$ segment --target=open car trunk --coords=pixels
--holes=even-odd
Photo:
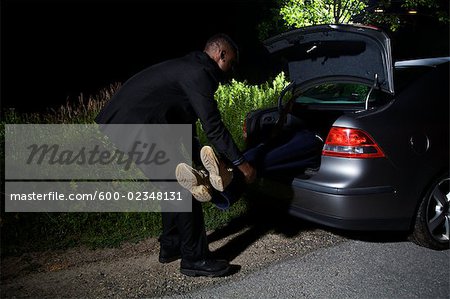
[[[305,129],[314,132],[319,139],[325,140],[330,129],[338,118],[344,115],[359,117],[364,115],[364,111],[372,112],[385,105],[393,99],[392,95],[385,93],[380,90],[373,90],[371,86],[357,83],[341,82],[334,83],[330,82],[316,85],[309,88],[305,91],[300,87],[294,90],[293,94],[289,98],[282,102],[291,102],[289,111],[284,111],[286,103],[281,107],[275,107],[266,109],[262,109],[250,112],[246,118],[246,136],[247,147],[252,147],[261,142],[265,142],[275,134],[283,134],[283,132],[299,131]],[[275,129],[280,117],[280,112],[287,113],[279,131]]]
[[[394,93],[393,70],[390,44],[390,40],[386,34],[379,30],[367,27],[348,25],[322,25],[301,28],[278,35],[265,41],[264,44],[269,53],[277,56],[279,62],[288,73],[291,89],[285,98],[280,100],[277,107],[255,111],[248,114],[246,121],[247,146],[250,148],[262,142],[265,143],[275,135],[281,135],[303,130],[307,130],[316,134],[318,140],[323,143],[336,120],[346,114],[354,117],[363,115],[365,111],[373,111],[383,106],[391,100]]]
[[[314,164],[288,172],[286,176],[282,172],[276,173],[276,177],[284,178],[289,177],[304,177],[305,172],[312,174],[320,170],[321,150],[330,130],[344,115],[346,120],[360,120],[366,116],[375,113],[391,102],[393,96],[380,90],[375,90],[370,86],[358,83],[346,82],[333,83],[322,83],[304,90],[300,88],[295,89],[287,100],[289,104],[285,103],[281,108],[275,107],[253,111],[248,114],[246,120],[246,141],[248,149],[254,147],[261,143],[269,143],[275,139],[285,139],[280,136],[291,136],[296,133],[305,130],[315,134],[317,141],[320,145],[320,149],[314,150],[316,157]],[[297,155],[298,159],[292,163],[297,163],[304,158]],[[280,118],[280,113],[285,116],[282,122],[278,123]],[[304,155],[305,160],[310,160],[311,156]],[[286,107],[290,107],[287,112]]]
[[[263,143],[268,142],[270,138],[272,138],[274,134],[283,134],[304,129],[314,132],[320,139],[325,140],[329,130],[335,121],[341,116],[348,112],[340,110],[315,110],[305,109],[300,105],[294,105],[292,113],[288,114],[281,130],[276,130],[275,127],[280,115],[277,107],[253,111],[248,114],[246,120],[246,144],[248,149],[262,142]]]
[[[248,150],[262,143],[266,144],[270,144],[272,140],[279,139],[277,140],[288,138],[297,132],[304,130],[315,133],[318,145],[307,155],[298,157],[297,161],[290,161],[294,164],[301,164],[300,160],[311,160],[313,154],[316,158],[312,159],[314,162],[310,165],[293,169],[289,169],[289,171],[279,171],[274,173],[270,173],[269,176],[278,180],[282,180],[291,179],[295,177],[304,177],[305,172],[312,174],[318,171],[320,166],[323,145],[329,132],[335,121],[343,115],[351,112],[339,110],[310,110],[300,105],[294,105],[292,113],[288,114],[284,123],[281,129],[276,129],[276,123],[279,117],[279,112],[276,107],[272,108],[254,111],[248,114],[246,121],[246,143]]]

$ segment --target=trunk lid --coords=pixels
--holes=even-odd
[[[288,66],[290,80],[305,88],[321,82],[339,81],[344,82],[356,82],[374,86],[389,94],[394,94],[393,73],[390,39],[385,33],[372,27],[349,25],[320,25],[318,26],[311,26],[293,30],[276,36],[264,41],[264,45],[269,53],[279,56]]]

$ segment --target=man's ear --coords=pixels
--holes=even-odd
[[[224,60],[225,56],[225,52],[223,49],[220,54],[220,59],[223,60]]]

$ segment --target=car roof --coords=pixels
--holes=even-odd
[[[426,58],[410,60],[399,61],[395,62],[395,67],[411,67],[418,66],[433,67],[437,65],[445,63],[450,61],[450,57],[436,57],[434,58]]]

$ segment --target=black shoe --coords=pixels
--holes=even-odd
[[[180,250],[179,249],[167,248],[163,248],[161,245],[159,255],[159,262],[162,263],[169,263],[178,260],[181,256]]]
[[[182,259],[181,263],[180,272],[185,275],[190,276],[204,276],[215,277],[222,276],[228,273],[230,269],[229,263],[225,260],[205,259],[194,262]]]

